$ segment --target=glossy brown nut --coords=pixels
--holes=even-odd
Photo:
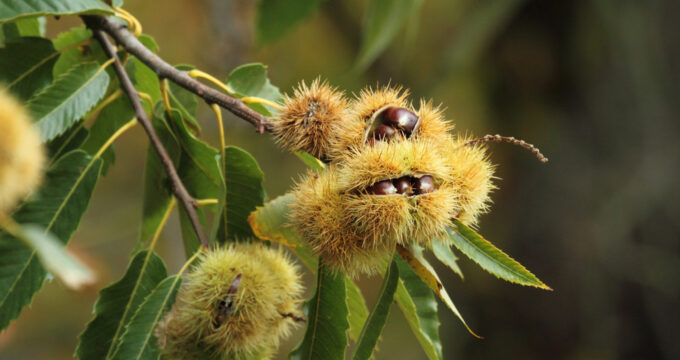
[[[387,195],[396,194],[397,190],[390,180],[385,180],[376,183],[368,188],[367,190],[369,194],[380,195]]]
[[[393,107],[385,110],[382,114],[383,123],[394,127],[403,130],[408,136],[412,133],[418,121],[418,116],[412,112],[404,108],[399,108]]]
[[[411,183],[411,181],[409,177],[403,177],[393,181],[393,183],[395,187],[398,194],[405,194],[409,196],[413,195],[413,189]]]
[[[391,138],[396,134],[396,130],[391,126],[385,125],[379,125],[373,132],[372,136],[374,139],[378,139],[382,140]]]
[[[432,192],[435,190],[434,184],[433,177],[429,175],[425,175],[420,178],[415,179],[413,186],[414,186],[414,190],[416,194],[424,194]]]

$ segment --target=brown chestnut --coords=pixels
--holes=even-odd
[[[413,194],[413,187],[412,187],[410,178],[407,176],[400,178],[393,181],[393,183],[395,187],[398,194],[404,194],[408,196],[414,195]]]
[[[420,178],[416,178],[413,184],[415,194],[424,194],[432,192],[435,190],[433,177],[429,175],[425,175]]]
[[[390,180],[385,180],[376,183],[368,188],[367,190],[369,194],[380,195],[387,195],[396,194],[397,190]]]
[[[389,125],[402,130],[408,135],[412,133],[418,121],[418,116],[412,112],[404,108],[391,107],[385,110],[382,114],[382,119],[384,124]]]
[[[372,136],[375,140],[376,139],[384,140],[392,138],[396,133],[396,131],[392,126],[384,125],[379,125],[373,132]]]

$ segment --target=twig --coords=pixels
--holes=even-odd
[[[89,19],[85,19],[87,25],[92,28],[94,36],[100,43],[106,54],[114,60],[113,66],[119,80],[121,88],[128,97],[134,110],[137,119],[147,133],[151,143],[159,157],[164,168],[172,184],[172,189],[174,194],[184,208],[202,246],[207,249],[208,243],[197,215],[195,207],[197,206],[195,201],[185,188],[174,166],[172,161],[149,120],[139,98],[139,94],[136,90],[118,57],[115,49],[103,31],[95,27],[90,26]]]
[[[267,117],[251,109],[241,100],[230,96],[201,83],[187,74],[187,72],[176,69],[144,46],[122,23],[116,21],[111,18],[97,15],[82,16],[90,28],[102,30],[109,34],[114,40],[128,52],[134,55],[156,73],[161,80],[166,78],[174,82],[200,97],[209,104],[217,104],[231,112],[240,118],[247,121],[256,127],[259,132],[272,131],[272,121]]]
[[[467,146],[471,146],[475,145],[479,143],[488,142],[504,142],[514,144],[526,149],[533,153],[537,157],[540,162],[544,163],[548,162],[548,158],[545,157],[540,151],[540,150],[533,145],[528,143],[523,140],[517,139],[513,137],[509,137],[503,136],[497,134],[495,135],[486,135],[482,137],[470,140],[464,144]]]

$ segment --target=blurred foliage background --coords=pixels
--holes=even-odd
[[[161,56],[173,64],[188,63],[223,78],[238,64],[257,61],[268,65],[271,81],[287,93],[301,80],[309,81],[320,76],[352,93],[366,85],[393,83],[410,89],[413,99],[426,98],[442,104],[459,131],[480,135],[495,133],[523,138],[539,146],[551,161],[543,166],[527,152],[509,145],[491,144],[491,151],[499,179],[492,212],[482,218],[479,232],[533,271],[555,291],[549,292],[515,286],[492,277],[464,258],[459,262],[466,276],[464,282],[442,267],[443,282],[469,324],[487,339],[475,340],[446,309],[440,312],[441,335],[446,359],[680,359],[680,280],[680,186],[680,142],[675,139],[680,131],[680,33],[677,24],[680,2],[671,0],[618,0],[564,1],[488,0],[424,1],[384,53],[364,69],[357,69],[366,5],[359,0],[322,2],[319,10],[274,44],[258,45],[254,31],[257,2],[226,0],[174,0],[156,1],[126,0],[125,7],[143,23],[145,32],[157,38]],[[138,233],[141,208],[143,166],[148,142],[139,128],[115,143],[116,164],[99,184],[90,207],[69,248],[97,270],[101,279],[94,289],[74,294],[55,281],[47,284],[27,311],[0,337],[0,359],[69,359],[90,316],[97,290],[121,276]],[[267,192],[271,199],[287,191],[305,168],[297,158],[277,148],[268,135],[257,135],[249,124],[229,116],[226,122],[227,141],[252,153],[263,167]],[[421,359],[425,357],[399,311],[392,311],[376,359]],[[174,215],[162,236],[160,250],[174,272],[184,262],[178,220]],[[206,138],[215,142],[217,130],[211,111],[203,105],[198,113]],[[49,37],[80,24],[78,18],[48,19]],[[368,278],[360,282],[370,308],[376,298],[380,279]],[[281,359],[303,335],[299,331],[280,349]]]

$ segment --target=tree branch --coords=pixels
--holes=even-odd
[[[147,133],[151,143],[159,157],[164,168],[172,184],[172,189],[174,194],[184,208],[202,246],[207,249],[208,243],[196,211],[196,202],[188,192],[184,186],[174,166],[172,161],[154,129],[139,99],[139,94],[136,90],[117,55],[116,50],[103,31],[95,27],[91,27],[95,37],[100,43],[106,54],[114,60],[113,66],[119,80],[121,88],[128,97],[133,108],[137,119]],[[90,26],[89,19],[85,19],[87,25]]]
[[[154,70],[161,80],[166,78],[174,82],[205,100],[209,104],[217,104],[244,120],[255,126],[259,132],[263,133],[272,129],[272,121],[267,117],[251,109],[241,100],[230,96],[203,84],[190,76],[184,71],[179,70],[166,62],[147,48],[127,29],[125,25],[109,17],[94,15],[92,16],[82,16],[90,28],[102,30],[109,34],[114,40],[128,52],[132,54],[149,67]]]

